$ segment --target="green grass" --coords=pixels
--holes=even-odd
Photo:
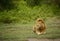
[[[41,4],[41,6],[35,6],[33,8],[28,6],[27,6],[27,3],[24,1],[21,0],[21,1],[18,2],[18,1],[15,1],[16,5],[17,5],[17,8],[11,10],[6,10],[2,12],[0,11],[0,39],[1,41],[27,41],[28,38],[51,38],[51,39],[54,39],[54,38],[60,38],[60,28],[59,28],[60,26],[56,26],[56,25],[60,25],[60,24],[57,24],[55,25],[55,24],[53,24],[51,21],[53,21],[53,22],[57,22],[54,20],[51,19],[52,17],[54,17],[54,16],[57,17],[58,15],[60,15],[60,12],[59,11],[60,11],[60,9],[58,11],[57,6],[52,4],[51,5],[48,5],[48,4]],[[32,22],[36,20],[36,18],[43,18],[45,20],[48,19],[49,17],[50,21],[47,21],[48,22],[47,25],[49,25],[47,26],[46,34],[43,34],[43,35],[37,35],[37,34],[33,33],[33,31],[32,31],[32,27],[34,23]],[[20,23],[20,24],[10,24],[10,23]],[[8,24],[3,24],[3,23],[8,23]],[[49,22],[51,23],[49,24]],[[60,17],[59,17],[60,20]],[[56,13],[56,14],[55,14]],[[30,22],[31,22],[31,23]],[[1,23],[2,23],[2,24]],[[30,24],[29,24],[30,23]],[[53,26],[52,26],[53,25]]]
[[[60,27],[59,29],[60,26],[55,26],[54,23],[52,27],[52,25],[48,25],[47,27],[46,34],[40,35],[38,35],[34,33],[33,34],[32,27],[34,23],[29,23],[31,24],[0,24],[0,40],[3,41],[27,41],[27,39],[32,38],[39,38],[37,39],[42,38],[47,38],[51,39],[60,38]]]
[[[32,8],[26,5],[28,4],[24,1],[18,1],[20,2],[16,1],[17,8],[10,10],[6,10],[2,12],[0,12],[0,22],[5,23],[11,23],[15,22],[26,23],[33,21],[37,18],[41,18],[46,19],[49,17],[54,17],[55,15],[54,11],[58,14],[56,15],[60,15],[57,13],[59,11],[55,11],[56,10],[56,6],[54,5],[41,4],[41,6],[35,6]],[[58,10],[58,9],[57,8],[57,10]],[[60,13],[60,12],[59,12],[59,13]]]

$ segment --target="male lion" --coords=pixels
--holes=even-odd
[[[33,27],[33,32],[39,35],[42,34],[44,34],[46,29],[45,23],[44,23],[43,19],[38,18],[36,21],[36,23]]]

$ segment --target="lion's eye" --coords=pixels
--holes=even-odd
[[[41,20],[38,20],[39,23]]]

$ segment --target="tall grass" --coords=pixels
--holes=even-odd
[[[0,12],[0,22],[7,23],[17,22],[24,23],[28,23],[35,20],[35,19],[39,18],[43,18],[44,20],[48,18],[49,17],[53,17],[54,16],[54,12],[53,12],[55,8],[55,5],[51,5],[43,4],[40,6],[35,6],[32,8],[28,6],[27,5],[26,1],[18,1],[20,2],[16,1],[15,4],[16,2],[17,8],[13,9],[8,11],[9,10],[6,10],[2,12]]]

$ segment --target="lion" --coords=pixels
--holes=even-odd
[[[43,19],[38,18],[36,21],[36,23],[33,27],[33,32],[39,35],[42,34],[44,34],[46,29],[45,23],[44,23]]]

